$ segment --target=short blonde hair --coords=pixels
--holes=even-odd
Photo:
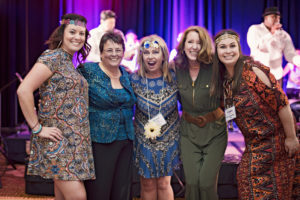
[[[154,35],[147,36],[141,39],[140,42],[139,49],[137,57],[138,73],[141,77],[146,77],[146,65],[143,59],[144,45],[145,42],[148,41],[150,42],[157,41],[162,52],[163,56],[163,62],[161,66],[162,74],[163,72],[163,77],[169,82],[173,81],[172,80],[172,77],[169,71],[169,53],[168,48],[165,42],[162,38],[157,35],[153,34]]]

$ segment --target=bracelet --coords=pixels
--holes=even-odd
[[[32,133],[36,135],[40,133],[42,129],[42,125],[40,123],[39,129],[37,131],[33,131],[32,129]]]
[[[39,124],[39,123],[38,119],[37,121],[34,125],[34,126],[30,128],[33,129]]]

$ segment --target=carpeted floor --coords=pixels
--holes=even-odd
[[[25,182],[24,177],[25,165],[23,164],[16,164],[17,169],[16,170],[11,167],[13,166],[7,165],[5,158],[1,153],[0,155],[0,179],[2,184],[2,188],[0,188],[0,200],[9,200],[7,199],[14,200],[54,200],[54,196],[50,196],[32,195],[25,194]],[[175,199],[178,200],[183,200],[185,199],[179,198]],[[136,198],[132,200],[138,200],[138,198]]]
[[[54,196],[49,196],[31,195],[25,194],[25,181],[24,177],[25,165],[23,164],[16,164],[17,169],[15,170],[9,165],[7,163],[3,155],[0,152],[0,179],[2,184],[2,188],[0,188],[0,200],[5,199],[24,200],[22,199],[33,200],[39,200],[37,199],[46,200],[54,200]],[[235,156],[239,156],[244,149],[244,143],[243,138],[239,132],[233,132],[229,134],[228,144],[225,155],[226,154]],[[174,200],[184,200],[184,198],[177,198]],[[139,200],[137,197],[132,200]]]
[[[25,184],[24,175],[25,165],[23,164],[16,164],[17,169],[16,170],[11,167],[13,166],[7,165],[5,158],[1,153],[0,155],[0,179],[2,184],[2,188],[0,190],[0,200],[5,199],[12,199],[16,200],[27,199],[32,199],[36,200],[40,199],[45,200],[53,200],[54,198],[50,196],[46,196],[32,195],[25,194]]]

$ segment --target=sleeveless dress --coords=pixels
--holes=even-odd
[[[91,145],[90,132],[88,116],[88,85],[86,80],[75,69],[72,62],[72,57],[67,53],[61,49],[47,50],[38,58],[37,62],[45,64],[51,70],[53,74],[48,80],[43,83],[39,89],[40,99],[38,115],[39,121],[43,127],[56,127],[62,131],[64,138],[58,142],[54,142],[49,139],[39,137],[33,134],[31,137],[31,150],[27,173],[31,175],[38,175],[48,179],[71,180],[80,180],[95,179],[95,174],[93,156]]]
[[[131,74],[131,83],[137,99],[134,124],[136,136],[134,143],[134,159],[140,175],[146,178],[156,178],[164,176],[172,176],[173,172],[172,170],[178,165],[179,161],[179,119],[177,103],[177,94],[178,92],[175,80],[175,74],[172,73],[173,82],[169,83],[161,77],[147,80],[136,74]],[[161,135],[155,139],[147,139],[144,134],[144,125],[149,121],[148,112],[148,106],[150,113],[150,118],[152,118],[159,113],[160,110],[167,123],[161,127]],[[147,82],[148,84],[148,92],[147,89]]]

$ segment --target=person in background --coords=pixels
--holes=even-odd
[[[130,200],[132,173],[132,166],[134,130],[132,118],[133,118],[133,106],[136,100],[133,90],[130,84],[129,76],[125,69],[120,64],[124,54],[125,46],[123,38],[120,34],[113,32],[106,32],[101,39],[99,49],[101,53],[101,62],[91,63],[85,63],[83,67],[78,68],[79,72],[85,77],[89,85],[89,117],[90,123],[92,144],[94,157],[96,180],[91,180],[85,181],[85,185],[87,193],[88,200]]]
[[[134,143],[134,159],[140,176],[141,188],[141,198],[144,200],[173,200],[174,196],[171,184],[171,178],[173,171],[179,163],[179,118],[177,104],[177,98],[178,92],[176,84],[175,73],[169,71],[169,55],[167,46],[163,39],[156,35],[151,35],[143,38],[140,42],[139,51],[137,61],[139,67],[138,72],[131,75],[131,83],[137,98],[134,123],[136,136]]]
[[[103,10],[100,14],[100,24],[99,26],[95,28],[90,30],[90,36],[88,40],[88,42],[91,46],[91,50],[87,58],[87,61],[92,62],[100,62],[101,57],[99,56],[100,54],[99,47],[102,36],[107,32],[111,31],[119,34],[122,36],[123,40],[125,40],[124,35],[122,31],[115,28],[116,22],[116,13],[111,10]],[[129,51],[124,53],[124,58],[131,60],[133,56],[132,52]]]
[[[280,19],[281,15],[277,7],[270,7],[266,8],[263,14],[264,21],[261,24],[251,25],[247,33],[247,42],[250,48],[251,54],[255,61],[259,61],[266,66],[270,67],[271,72],[280,83],[282,86],[283,69],[282,64],[282,60],[283,54],[287,61],[296,65],[300,67],[300,55],[297,54],[290,36],[286,31],[282,29],[282,24],[280,24]]]
[[[287,200],[292,199],[293,187],[293,183],[295,179],[300,174],[295,174],[295,156],[299,156],[300,145],[296,135],[292,113],[286,96],[278,82],[270,71],[270,69],[249,57],[243,55],[241,51],[240,39],[237,33],[231,30],[221,30],[215,37],[215,44],[216,52],[213,62],[213,69],[214,69],[212,81],[211,94],[224,98],[224,102],[226,121],[234,120],[244,137],[246,147],[239,165],[237,175],[239,200],[254,199],[278,199]]]
[[[177,53],[177,52],[176,48],[175,48],[171,50],[169,58],[169,61],[171,61],[176,57]],[[180,32],[177,37],[177,42],[179,43],[181,39],[183,33],[181,32]]]
[[[191,26],[185,30],[177,48],[177,54],[172,65],[176,70],[176,75],[180,101],[183,109],[180,127],[181,141],[180,139],[181,159],[183,164],[186,186],[186,191],[185,196],[186,200],[218,200],[217,187],[217,183],[219,171],[224,155],[227,144],[227,136],[226,125],[223,112],[220,107],[220,99],[210,95],[209,91],[211,86],[212,68],[212,60],[213,52],[212,41],[206,29],[198,26]]]
[[[283,71],[283,76],[285,76],[288,74],[289,74],[287,83],[286,88],[286,92],[289,99],[300,99],[300,66],[293,65],[292,63],[287,63]],[[300,55],[300,50],[296,50],[297,54]]]
[[[123,59],[121,63],[121,64],[127,67],[130,72],[134,72],[137,70],[137,66],[136,63],[138,50],[137,50],[139,45],[139,41],[136,34],[132,31],[128,31],[125,36],[125,48],[127,52],[131,52],[132,58],[130,59]]]
[[[73,55],[77,52],[77,62],[82,63],[88,55],[90,48],[86,41],[89,33],[86,27],[87,20],[82,16],[75,14],[67,14],[62,17],[61,24],[51,35],[47,42],[49,49],[44,51],[18,88],[17,92],[21,108],[25,118],[32,131],[31,140],[31,148],[27,174],[32,175],[38,175],[44,178],[54,180],[54,185],[55,199],[60,200],[86,200],[86,193],[84,185],[82,181],[91,179],[95,179],[95,174],[90,135],[88,108],[88,86],[87,82],[75,69],[72,62]],[[37,116],[34,106],[34,97],[33,92],[39,87],[40,99]]]

